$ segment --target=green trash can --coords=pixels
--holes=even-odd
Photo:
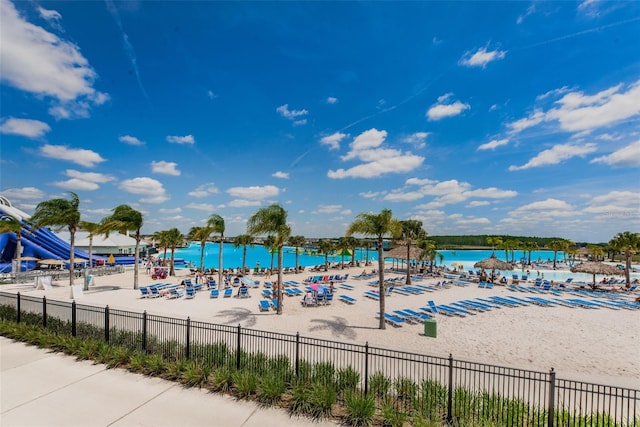
[[[424,325],[424,335],[428,337],[431,337],[436,338],[437,336],[437,323],[435,319],[428,319],[430,320],[425,320]]]

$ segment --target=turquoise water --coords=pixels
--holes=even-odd
[[[476,262],[491,256],[492,250],[442,250],[443,260],[436,258],[436,265],[444,265],[449,268],[457,268],[461,263],[463,271],[476,270],[473,266]],[[544,273],[544,279],[558,281],[564,281],[570,277],[579,282],[592,282],[593,278],[591,274],[572,273],[566,269],[567,265],[562,263],[564,256],[562,252],[558,252],[556,259],[558,266],[564,266],[558,270],[541,272],[539,277],[536,267],[529,267],[529,278],[541,277]],[[267,268],[271,267],[271,253],[261,245],[256,245],[252,247],[247,247],[246,266],[250,268],[256,267]],[[235,248],[232,244],[226,243],[223,248],[223,264],[225,268],[237,268],[242,266],[243,247]],[[189,247],[176,250],[176,259],[183,259],[194,266],[199,266],[201,250],[199,242],[192,242]],[[205,267],[218,268],[219,243],[209,243],[205,244]],[[322,264],[326,261],[324,256],[301,252],[298,259],[299,265],[308,267]],[[540,250],[532,253],[531,262],[543,262],[551,265],[554,256],[553,251]],[[283,267],[295,267],[295,249],[291,247],[284,247]],[[514,274],[523,275],[527,271],[517,268],[511,271],[499,271],[500,274],[510,277]],[[377,251],[368,250],[368,261],[377,261]],[[365,261],[365,251],[357,249],[355,259]],[[342,257],[333,255],[328,258],[331,263],[341,263]],[[498,259],[505,260],[505,252],[497,249],[494,253]],[[515,256],[516,261],[520,262],[524,255],[522,251],[516,251]],[[273,255],[273,265],[277,267],[277,254]],[[344,263],[351,261],[351,256],[344,256]],[[636,273],[631,276],[640,278],[640,274]],[[597,275],[595,279],[600,280],[603,276]]]

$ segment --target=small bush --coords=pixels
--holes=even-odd
[[[254,372],[246,370],[234,372],[232,376],[233,380],[234,389],[237,394],[239,398],[247,398],[256,393],[258,382],[258,376]]]
[[[212,391],[225,393],[230,391],[233,385],[233,370],[227,367],[223,367],[218,369],[211,373],[209,377],[208,382],[209,387]]]
[[[313,371],[312,382],[315,384],[321,384],[330,387],[334,387],[334,382],[335,368],[333,364],[329,362],[322,362],[314,365]]]
[[[303,414],[307,414],[310,412],[311,404],[310,397],[311,389],[309,385],[305,383],[299,383],[294,385],[291,391],[291,403],[289,407],[289,411],[294,414],[302,415]]]
[[[331,414],[333,404],[336,403],[337,394],[333,386],[331,386],[319,383],[312,386],[309,395],[310,405],[308,415],[316,419],[329,417]]]
[[[369,378],[369,390],[376,398],[380,399],[384,399],[388,396],[392,383],[390,379],[378,371]]]
[[[286,390],[287,386],[284,380],[280,376],[271,374],[261,378],[257,386],[257,395],[258,401],[266,405],[273,405],[279,402],[283,394]]]
[[[209,376],[211,373],[211,369],[209,366],[198,363],[188,363],[182,375],[181,382],[188,387],[202,387],[208,380]]]
[[[375,413],[375,398],[371,395],[366,396],[353,393],[347,393],[344,402],[346,414],[345,421],[347,425],[354,426],[369,426],[372,424]]]
[[[381,413],[383,420],[383,425],[387,427],[402,427],[408,419],[408,415],[405,413],[397,410],[389,400],[383,404],[381,409]]]
[[[348,367],[343,369],[339,369],[336,376],[336,389],[338,393],[351,392],[355,392],[359,384],[360,380],[360,374],[351,367]]]

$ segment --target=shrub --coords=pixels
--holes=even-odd
[[[344,400],[346,414],[345,421],[347,425],[354,426],[369,426],[372,424],[376,409],[374,396],[370,395],[366,396],[353,393],[347,393]]]
[[[381,410],[381,414],[383,419],[383,425],[390,427],[402,427],[408,419],[408,415],[405,413],[397,410],[393,405],[391,401],[386,401],[382,406]]]
[[[255,372],[247,370],[233,372],[232,377],[233,381],[234,389],[237,394],[239,398],[247,398],[256,393],[258,381],[258,377]]]
[[[315,384],[321,384],[330,387],[334,387],[334,381],[335,369],[332,363],[328,362],[322,362],[314,365],[313,371],[312,382]]]
[[[357,388],[360,381],[360,374],[351,367],[346,367],[348,368],[339,369],[336,376],[336,389],[338,393],[351,392],[355,392]]]
[[[202,387],[208,380],[209,376],[211,373],[211,368],[208,366],[197,362],[193,362],[187,364],[185,369],[182,375],[181,382],[185,385],[189,387]]]
[[[310,405],[308,415],[316,419],[328,417],[331,415],[332,407],[337,398],[337,393],[332,385],[318,383],[313,385],[309,394],[309,403]]]
[[[378,371],[369,378],[369,390],[376,398],[380,399],[384,399],[388,396],[390,388],[392,383],[390,379]]]
[[[210,374],[208,381],[209,387],[212,391],[221,392],[226,392],[230,391],[233,385],[233,370],[227,367],[223,367],[216,370]]]
[[[305,383],[297,383],[292,387],[291,396],[291,403],[289,407],[290,412],[294,414],[307,414],[310,412],[311,404],[310,397],[311,389],[309,385]]]
[[[272,405],[278,403],[280,400],[287,387],[285,381],[278,375],[270,374],[261,378],[257,386],[257,397],[259,402],[268,405]]]

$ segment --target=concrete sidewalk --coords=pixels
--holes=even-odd
[[[265,427],[291,425],[298,426],[335,427],[338,423],[324,421],[316,422],[303,418],[291,417],[283,410],[259,407],[254,403],[209,393],[205,390],[183,388],[177,383],[127,372],[120,369],[108,369],[103,365],[95,365],[88,361],[77,361],[72,357],[48,351],[0,337],[0,423],[1,427],[28,426],[219,426]]]

